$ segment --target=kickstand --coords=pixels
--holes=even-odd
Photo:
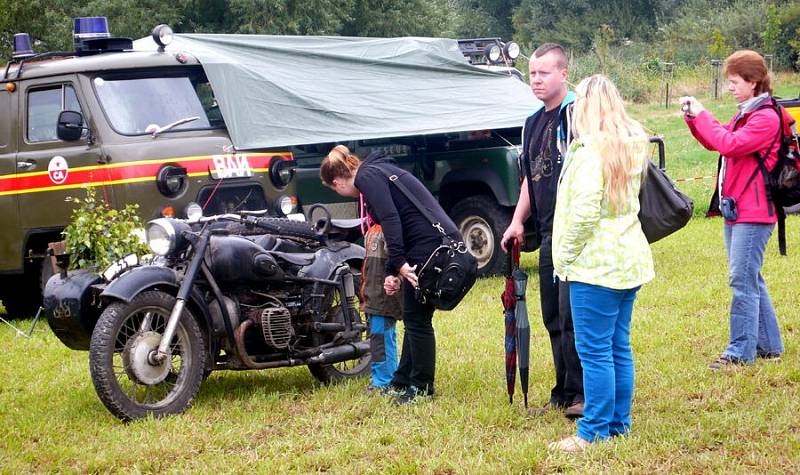
[[[6,324],[12,328],[16,331],[17,336],[22,336],[26,338],[30,338],[31,337],[37,323],[44,308],[40,306],[35,317],[33,320],[31,327],[27,333],[21,330],[12,324],[8,321],[0,317],[0,321]]]

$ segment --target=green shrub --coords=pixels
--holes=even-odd
[[[67,250],[70,255],[70,268],[89,268],[102,269],[123,257],[132,253],[142,256],[148,252],[148,248],[137,231],[144,228],[142,221],[136,213],[139,205],[129,204],[121,210],[112,209],[104,200],[98,198],[94,189],[86,188],[86,198],[70,197],[66,200],[77,204],[72,214],[70,223],[63,231],[66,240]]]

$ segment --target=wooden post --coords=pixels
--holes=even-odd
[[[670,89],[673,76],[674,68],[674,63],[670,62],[663,62],[662,65],[662,73],[665,84],[665,108],[669,109],[671,101],[671,91]]]
[[[712,82],[713,92],[713,97],[716,101],[719,97],[719,87],[721,70],[722,60],[718,59],[712,59],[710,62],[712,66],[713,70],[712,76],[713,78]]]

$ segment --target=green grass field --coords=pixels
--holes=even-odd
[[[729,294],[720,220],[702,218],[713,180],[681,184],[696,201],[698,216],[684,230],[653,246],[657,278],[641,290],[634,312],[632,334],[637,374],[633,431],[629,438],[598,444],[579,456],[549,453],[546,444],[574,432],[574,424],[556,413],[533,419],[523,412],[520,394],[512,407],[507,402],[504,378],[501,278],[482,279],[456,311],[435,315],[438,344],[437,397],[414,407],[394,407],[384,397],[366,394],[364,380],[328,387],[319,386],[305,368],[236,373],[212,373],[189,412],[176,417],[123,424],[111,416],[96,397],[89,375],[87,353],[67,350],[45,325],[39,325],[30,340],[17,336],[8,326],[0,325],[0,473],[84,472],[435,473],[518,473],[523,472],[628,473],[795,473],[800,471],[800,355],[800,298],[797,291],[797,271],[800,267],[800,217],[788,219],[789,257],[779,257],[775,238],[769,243],[764,271],[781,323],[786,352],[781,362],[764,362],[714,374],[705,366],[721,353],[727,340]],[[699,147],[688,134],[676,110],[664,111],[662,106],[637,106],[631,111],[651,129],[666,136],[669,174],[675,178],[714,174],[717,157]],[[532,334],[530,401],[537,406],[546,402],[553,377],[549,345],[538,311],[538,286],[533,278],[529,288]],[[729,100],[705,105],[726,119],[733,110]],[[535,277],[536,253],[524,256],[523,266]],[[28,327],[31,321],[16,321],[17,326]],[[787,95],[798,86],[785,85]]]

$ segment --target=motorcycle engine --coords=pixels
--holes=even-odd
[[[279,305],[273,303],[263,308],[252,309],[248,311],[249,317],[254,321],[259,323],[261,328],[264,341],[269,347],[280,350],[287,349],[294,332],[293,331],[290,311],[286,307]]]

